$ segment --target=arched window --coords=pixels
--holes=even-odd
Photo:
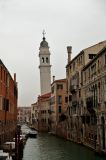
[[[44,63],[44,57],[42,57],[42,63]]]
[[[50,62],[49,61],[48,57],[46,57],[46,63]]]

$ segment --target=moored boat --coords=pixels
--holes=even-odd
[[[0,150],[0,160],[12,160],[12,157],[8,154],[10,153],[3,152],[3,150]]]
[[[37,136],[37,132],[35,131],[31,131],[33,130],[29,131],[28,136],[28,137],[32,138],[36,138]]]
[[[15,151],[15,142],[11,141],[12,142],[6,142],[2,145],[3,151],[9,152],[14,151]]]

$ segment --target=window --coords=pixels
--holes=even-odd
[[[42,57],[42,63],[44,63],[44,57]]]
[[[9,99],[3,98],[3,110],[8,111],[9,111]]]
[[[57,84],[57,89],[63,89],[63,84]]]
[[[92,76],[96,75],[96,63],[92,65],[91,68],[91,76],[94,77]]]
[[[62,104],[62,96],[58,96],[58,104]]]
[[[84,79],[86,83],[86,72],[84,72]]]
[[[52,110],[48,110],[48,113],[52,112],[50,111]]]
[[[81,97],[81,90],[79,88],[79,97]]]
[[[89,59],[93,59],[96,55],[97,54],[89,54]]]
[[[49,61],[48,57],[46,57],[46,63],[50,62]]]
[[[88,74],[88,78],[90,78],[90,69],[89,67]]]
[[[72,95],[69,95],[69,103],[72,99]]]
[[[99,70],[100,63],[98,59],[98,68]]]
[[[50,123],[50,119],[48,117],[48,125]]]
[[[59,106],[59,113],[61,113],[61,106]]]
[[[68,97],[65,97],[65,103],[69,102],[68,101]]]
[[[82,55],[81,57],[81,60],[80,61],[82,65]]]
[[[51,97],[50,102],[51,105],[55,103],[55,96],[53,97]]]

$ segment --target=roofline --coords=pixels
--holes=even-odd
[[[36,105],[38,103],[36,102],[34,103],[30,104],[32,105]]]
[[[78,56],[84,53],[84,50],[81,50],[83,51],[79,51],[81,52],[75,56],[66,66],[66,69]]]
[[[101,44],[105,42],[106,42],[106,40],[99,42],[95,44],[84,49],[84,52],[86,50],[99,44]]]
[[[65,78],[63,79],[59,79],[52,82],[51,85],[53,85],[55,83],[60,82],[64,82],[68,80]]]
[[[9,75],[14,82],[14,80],[12,76],[7,68],[4,64],[0,58],[0,63],[6,70]]]
[[[102,41],[93,45],[86,48],[80,51],[80,53],[75,56],[66,66],[66,69],[78,56],[84,53],[85,50],[86,52],[86,50],[91,48],[99,44],[101,44],[105,42],[106,42],[106,40]]]
[[[103,53],[104,53],[105,49],[106,51],[106,46],[100,50],[97,54],[91,61],[87,63],[88,64],[84,66],[82,70],[83,71],[91,64]]]
[[[41,99],[49,98],[51,96],[51,92],[38,96],[38,100]]]

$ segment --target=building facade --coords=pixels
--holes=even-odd
[[[15,132],[17,120],[17,106],[18,92],[16,78],[16,74],[14,74],[14,79],[13,79],[8,70],[5,66],[1,60],[0,61],[0,145],[4,143],[5,141],[9,141],[10,140],[15,136]]]
[[[31,124],[32,128],[36,129],[37,131],[38,129],[38,117],[39,119],[38,114],[39,113],[38,110],[39,110],[38,106],[38,102],[34,103],[31,105]]]
[[[93,60],[84,67],[82,71],[82,88],[83,106],[83,113],[82,118],[83,126],[84,144],[91,147],[92,148],[106,153],[106,47],[104,47],[96,56]]]
[[[68,57],[68,63],[66,67],[66,75],[68,83],[67,91],[68,93],[68,107],[67,114],[68,118],[67,131],[68,139],[69,139],[78,143],[83,143],[83,126],[81,117],[83,112],[83,107],[82,90],[82,80],[81,82],[82,77],[81,72],[82,68],[92,60],[97,54],[101,49],[103,49],[106,44],[106,41],[104,41],[97,44],[87,48],[81,51],[76,57],[71,60],[71,53],[72,48],[71,46],[67,47]]]
[[[18,106],[18,111],[17,120],[19,124],[24,124],[24,123],[28,124],[32,123],[30,122],[31,120],[31,107],[27,106],[20,106],[19,108]]]
[[[39,54],[39,59],[40,63],[39,67],[40,71],[40,81],[41,95],[43,95],[50,92],[51,90],[51,72],[50,57],[50,53],[48,43],[46,41],[45,37],[43,37],[43,41],[40,43]]]
[[[38,106],[37,114],[38,118],[37,120],[38,124],[37,127],[38,125],[38,129],[36,129],[40,132],[49,132],[50,130],[50,119],[49,118],[50,114],[49,116],[50,106],[50,101],[51,93],[47,93],[43,95],[38,97],[38,102],[37,100]]]
[[[67,103],[68,102],[66,89],[67,87],[66,88],[67,84],[67,80],[65,79],[60,79],[58,80],[53,80],[53,83],[51,85],[51,93],[50,108],[50,116],[51,128],[51,132],[54,134],[60,135],[60,136],[64,137],[66,133],[66,129],[64,129],[64,125],[62,122],[64,121],[65,124],[66,117]]]

